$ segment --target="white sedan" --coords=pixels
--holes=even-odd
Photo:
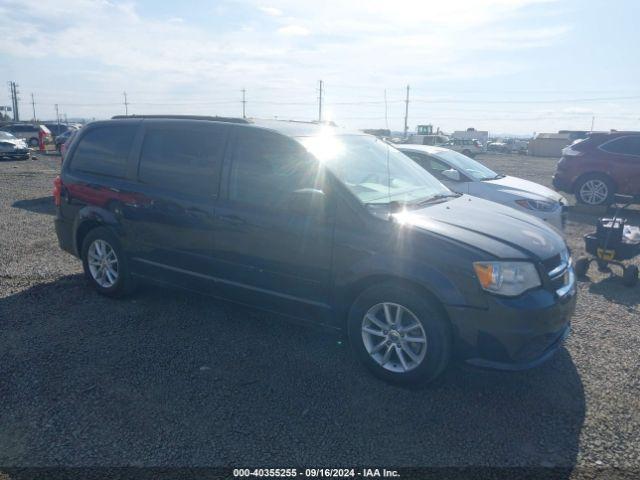
[[[453,191],[467,194],[506,205],[538,217],[554,226],[559,230],[563,230],[566,217],[566,209],[567,201],[563,196],[551,189],[530,181],[497,173],[473,159],[454,151],[445,148],[419,145],[404,144],[395,146],[402,152],[411,158]]]

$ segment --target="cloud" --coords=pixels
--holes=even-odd
[[[306,36],[310,34],[310,30],[306,28],[299,25],[287,25],[287,26],[279,28],[276,33],[287,36]]]
[[[280,9],[273,7],[266,6],[262,6],[258,8],[264,13],[270,16],[277,17],[281,16],[284,14],[283,13]]]
[[[32,73],[26,81],[16,78],[25,88],[42,89],[58,104],[117,102],[125,88],[132,103],[158,103],[157,109],[167,111],[160,103],[190,102],[189,111],[203,114],[216,102],[231,102],[227,113],[225,103],[215,104],[218,113],[231,114],[242,87],[246,87],[254,113],[300,116],[317,100],[317,79],[325,79],[327,102],[356,99],[366,91],[379,93],[385,88],[400,88],[408,83],[417,87],[433,81],[453,81],[504,76],[531,68],[525,54],[514,60],[502,55],[552,45],[569,32],[565,17],[546,17],[543,26],[537,28],[530,9],[547,0],[432,0],[395,2],[368,0],[365,7],[358,1],[328,0],[313,3],[296,0],[274,0],[265,5],[263,0],[221,0],[214,15],[204,13],[197,20],[179,11],[161,15],[129,0],[57,0],[51,3],[38,0],[6,0],[0,3],[0,63],[17,65],[32,62],[33,70],[55,72],[56,83],[50,77],[39,83]],[[527,15],[526,28],[513,24],[517,17]],[[108,115],[114,113],[106,107],[90,111]],[[291,102],[301,105],[272,105],[267,101]],[[109,96],[90,92],[111,92]]]

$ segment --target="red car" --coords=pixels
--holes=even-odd
[[[553,184],[556,189],[566,192],[574,193],[578,202],[591,205],[607,205],[612,203],[615,193],[640,196],[640,132],[612,132],[608,133],[592,133],[585,139],[578,141],[562,150],[562,157],[558,163],[556,172],[553,178]]]

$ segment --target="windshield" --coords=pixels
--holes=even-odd
[[[1,131],[0,132],[0,139],[13,140],[17,138],[13,136],[13,135],[7,132]]]
[[[459,170],[472,179],[478,181],[494,179],[501,177],[497,173],[487,167],[463,154],[450,150],[439,152],[431,155],[444,161],[454,168]]]
[[[375,137],[356,135],[321,135],[299,139],[305,148],[336,175],[363,204],[388,204],[392,202],[413,203],[436,197],[454,195],[445,186],[399,151]]]

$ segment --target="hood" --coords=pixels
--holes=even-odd
[[[14,138],[16,139],[6,139],[2,138],[1,140],[0,138],[0,143],[14,145],[15,147],[22,148],[27,148],[27,146],[26,142],[22,139]]]
[[[566,199],[560,194],[551,189],[537,183],[511,176],[505,176],[505,177],[492,180],[481,181],[482,183],[506,194],[510,194],[518,198],[527,198],[537,200],[543,200],[561,202],[566,205]]]
[[[482,250],[500,259],[532,259],[545,260],[565,250],[566,246],[564,240],[558,232],[537,218],[497,203],[466,195],[443,202],[429,205],[416,210],[409,210],[393,214],[392,217],[401,224],[447,237]]]

